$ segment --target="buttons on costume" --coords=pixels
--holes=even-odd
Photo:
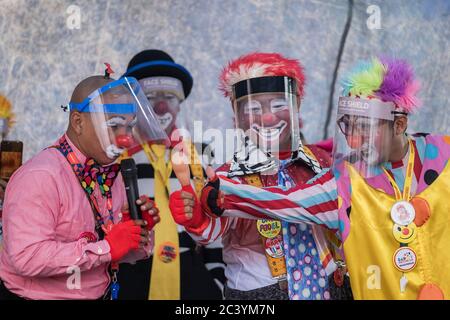
[[[400,247],[400,248],[396,250],[393,256],[393,261],[395,266],[399,271],[404,272],[408,272],[414,269],[417,263],[417,256],[414,250],[408,247]]]
[[[275,238],[280,232],[282,227],[281,226],[281,222],[276,220],[272,220],[262,219],[257,221],[257,229],[260,235],[261,235],[266,238]]]
[[[169,263],[175,260],[178,254],[176,246],[172,243],[170,242],[164,242],[159,246],[158,255],[159,259],[165,263]]]
[[[414,221],[415,217],[415,210],[413,206],[408,202],[406,201],[399,201],[395,203],[391,209],[391,219],[397,224],[402,226],[406,226],[410,224]]]
[[[417,235],[417,228],[414,222],[406,226],[403,226],[396,224],[393,225],[393,233],[395,240],[402,244],[408,244],[412,242],[416,239]]]
[[[268,238],[264,239],[264,245],[266,253],[273,258],[280,258],[284,256],[284,253],[282,245],[283,244],[282,237],[283,236],[279,235],[274,238]]]

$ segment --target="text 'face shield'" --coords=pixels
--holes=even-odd
[[[150,77],[139,80],[142,88],[154,111],[155,115],[161,126],[165,131],[167,135],[170,135],[175,128],[178,115],[179,115],[181,102],[185,99],[182,82],[178,79],[171,77],[162,77]]]
[[[374,175],[378,172],[378,166],[389,159],[393,134],[394,106],[392,103],[386,103],[376,99],[368,99],[349,97],[340,97],[339,102],[338,111],[333,152],[333,166],[338,166],[344,163],[352,164],[350,165],[364,177],[370,177]]]

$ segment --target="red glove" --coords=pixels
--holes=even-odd
[[[146,221],[147,222],[147,226],[146,227],[148,231],[152,230],[156,224],[160,221],[159,210],[156,206],[155,202],[149,198],[150,197],[144,195],[140,197],[140,201],[141,200],[143,204],[140,206],[149,204],[151,205],[151,209],[147,210],[143,210],[140,208],[142,219]],[[152,215],[149,211],[157,212]]]
[[[144,195],[139,198],[142,202],[141,206],[147,204],[147,203],[151,204],[152,209],[143,211],[145,210],[140,209],[141,213],[142,219],[146,221],[147,223],[146,229],[150,232],[159,221],[160,221],[159,210],[156,206],[153,200],[152,200],[147,196]],[[126,211],[122,212],[122,217],[121,221],[124,222],[131,220],[130,216],[129,211]],[[156,211],[156,213],[152,215],[149,210]]]
[[[110,251],[111,257],[113,262],[117,262],[121,260],[128,252],[134,249],[138,249],[141,237],[141,227],[135,224],[134,220],[128,220],[130,221],[123,222],[113,225],[111,229],[105,237],[110,247]]]
[[[125,211],[121,212],[122,214],[121,222],[126,222],[131,220],[131,217],[129,211]]]
[[[186,227],[197,228],[205,221],[206,217],[202,211],[201,207],[199,203],[196,195],[191,185],[183,186],[182,189],[175,192],[170,195],[169,204],[170,209],[173,217],[176,223]],[[181,198],[182,191],[192,194],[194,197],[194,205],[191,219],[186,216],[185,208],[184,199]]]

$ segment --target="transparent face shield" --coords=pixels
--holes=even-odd
[[[236,129],[251,139],[251,140],[260,150],[271,153],[274,155],[285,153],[289,154],[293,151],[297,150],[299,141],[298,112],[298,103],[296,93],[296,83],[292,78],[280,76],[270,76],[250,79],[239,82],[233,86],[233,94],[232,101],[234,109]]]
[[[379,173],[379,165],[389,160],[393,135],[394,109],[394,104],[381,101],[377,99],[369,99],[350,97],[340,97],[339,101],[333,153],[333,167],[339,171],[341,171],[343,165],[351,165],[351,167],[364,177],[371,177]]]
[[[132,148],[145,142],[150,143],[167,144],[168,140],[167,136],[161,127],[151,106],[139,84],[135,78],[124,77],[118,80],[111,82],[90,94],[81,104],[73,103],[69,104],[71,110],[77,110],[83,113],[89,117],[94,131],[102,149],[110,160],[114,160],[122,154],[125,149]]]
[[[177,126],[178,127],[177,121],[180,113],[180,104],[185,99],[182,82],[176,78],[170,77],[150,77],[139,80],[145,94],[150,103],[153,108],[156,118],[159,121],[160,125],[169,137]]]

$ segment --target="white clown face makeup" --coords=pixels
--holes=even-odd
[[[172,77],[162,76],[157,77],[150,77],[139,80],[145,93],[145,95],[152,107],[160,125],[167,135],[170,136],[176,127],[177,116],[180,111],[180,104],[185,98],[182,82],[178,79]]]
[[[155,113],[157,119],[160,125],[165,131],[169,137],[175,127],[177,116],[180,110],[180,100],[177,95],[173,93],[165,91],[151,91],[146,94],[147,98],[152,106]]]
[[[272,150],[276,149],[282,151],[291,149],[291,115],[289,103],[285,93],[262,93],[260,94],[255,94],[243,97],[237,101],[237,115],[238,127],[246,131],[251,138],[256,144],[265,149]]]
[[[133,142],[133,131],[137,123],[137,118],[134,116],[112,115],[105,123],[105,127],[107,128],[110,139],[112,143],[105,148],[105,152],[108,158],[114,160],[120,156]]]
[[[106,147],[106,154],[109,159],[114,160],[118,158],[125,150],[125,149],[119,147],[113,144]]]
[[[156,114],[156,118],[157,118],[162,128],[165,130],[174,122],[174,118],[172,114],[169,112],[168,112],[163,115],[160,115]]]

